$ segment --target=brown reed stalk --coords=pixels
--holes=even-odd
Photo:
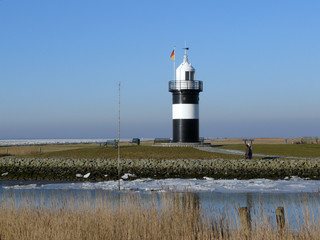
[[[189,193],[185,194],[173,193],[161,195],[161,207],[159,207],[159,196],[155,194],[149,197],[147,201],[143,201],[141,196],[137,194],[130,194],[115,196],[106,196],[96,191],[94,199],[84,195],[65,198],[61,196],[53,195],[50,204],[43,198],[40,203],[31,198],[17,204],[12,201],[16,196],[3,197],[0,209],[0,231],[1,239],[16,240],[27,240],[86,239],[128,239],[132,240],[139,239],[236,239],[250,239],[241,230],[231,212],[235,210],[232,206],[226,206],[223,211],[216,212],[212,210],[203,211],[196,195]],[[315,217],[304,199],[299,203],[304,209],[303,223],[295,231],[287,226],[281,235],[273,225],[271,220],[263,210],[257,211],[252,229],[251,240],[270,239],[320,239],[319,218]]]

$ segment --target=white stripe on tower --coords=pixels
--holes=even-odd
[[[172,104],[172,119],[199,119],[199,104]]]

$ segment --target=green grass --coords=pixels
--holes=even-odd
[[[243,159],[244,155],[236,155],[222,154],[202,151],[189,147],[164,147],[142,146],[130,145],[132,146],[121,146],[121,158],[134,159],[212,159],[216,158],[233,159]],[[109,147],[102,147],[100,148],[95,145],[80,145],[71,147],[67,145],[59,145],[54,148],[49,146],[43,146],[43,153],[39,153],[38,146],[37,148],[38,152],[32,149],[27,147],[25,149],[14,151],[9,148],[9,154],[12,155],[30,157],[53,158],[84,158],[89,159],[102,158],[117,159],[117,155],[118,151],[117,148]],[[320,144],[253,144],[253,153],[255,153],[277,156],[310,157],[320,157]],[[245,147],[244,144],[236,144],[230,145],[218,146],[218,148],[240,150],[245,151]],[[3,156],[6,150],[3,150]]]
[[[320,144],[253,144],[253,154],[258,153],[258,154],[262,154],[278,156],[287,156],[302,157],[306,157],[311,158],[320,157]],[[245,151],[245,145],[243,144],[237,144],[235,145],[229,145],[219,146],[218,148],[237,150],[240,150]]]
[[[242,159],[243,156],[223,154],[207,152],[201,151],[194,148],[188,147],[164,147],[142,146],[122,146],[120,152],[121,158],[132,159],[211,159],[215,158],[234,159]],[[22,156],[29,157],[54,158],[82,158],[91,159],[102,158],[117,159],[118,152],[117,148],[111,147],[92,147],[88,148],[58,151],[45,153],[33,153],[24,155]]]

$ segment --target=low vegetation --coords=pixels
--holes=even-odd
[[[102,158],[116,159],[118,152],[117,148],[111,147],[100,147],[96,144],[67,144],[65,145],[24,146],[0,147],[0,157],[9,155],[14,156],[34,157],[53,158],[85,158],[87,159]],[[215,159],[219,158],[228,159],[243,159],[244,155],[235,155],[218,153],[206,152],[189,147],[155,147],[147,145],[138,146],[134,145],[125,144],[121,146],[121,158],[134,159]],[[295,157],[318,158],[320,157],[320,144],[253,144],[253,153],[256,153],[275,156],[290,156]],[[212,145],[217,148],[228,149],[245,151],[245,147],[244,144],[228,144],[226,145]]]
[[[253,144],[253,153],[256,153],[277,156],[289,156],[298,157],[315,158],[319,158],[320,156],[320,144]],[[244,150],[245,148],[244,144],[237,144],[233,145],[229,145],[217,146],[219,148],[237,150]]]
[[[4,198],[0,208],[0,238],[14,240],[59,240],[94,239],[98,240],[117,239],[219,239],[230,239],[234,240],[247,239],[255,240],[266,239],[320,239],[319,217],[317,213],[320,209],[311,210],[306,202],[301,202],[297,208],[304,209],[302,220],[297,216],[297,225],[294,229],[289,225],[294,219],[287,219],[282,230],[277,229],[275,219],[263,210],[261,204],[257,203],[258,209],[252,213],[252,228],[245,228],[238,216],[238,209],[234,206],[226,206],[220,211],[214,211],[212,207],[203,211],[196,196],[190,194],[182,195],[177,193],[160,195],[162,205],[159,205],[159,195],[155,194],[151,196],[149,201],[141,201],[141,196],[137,194],[127,195],[115,195],[111,198],[102,197],[95,193],[94,203],[89,199],[79,200],[76,205],[72,198],[67,201],[58,196],[52,200],[50,205],[45,201],[35,202],[31,199],[24,201],[19,204]]]
[[[37,145],[17,146],[8,146],[0,147],[0,155],[4,155],[19,156],[33,154],[42,153],[46,152],[46,153],[50,152],[63,151],[79,149],[86,148],[96,148],[98,144],[53,144],[49,145]]]
[[[130,146],[121,146],[121,158],[130,159],[214,159],[219,158],[242,159],[244,156],[237,155],[233,155],[223,154],[208,152],[201,151],[191,147],[164,147],[142,146],[136,146],[132,145]],[[71,149],[67,148],[66,150],[62,144],[59,150],[59,146],[53,151],[47,151],[47,146],[43,146],[40,153],[40,147],[29,146],[30,150],[29,153],[27,146],[24,151],[18,152],[16,149],[16,154],[11,154],[17,156],[31,157],[44,158],[72,158],[95,159],[100,158],[113,159],[117,159],[118,152],[117,148],[111,147],[100,147],[96,145],[92,146],[93,145],[87,146],[85,145],[80,147]],[[9,155],[12,152],[8,151]]]

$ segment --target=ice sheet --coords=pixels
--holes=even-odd
[[[23,139],[21,140],[0,140],[0,146],[4,146],[21,145],[31,145],[50,144],[65,144],[84,143],[90,143],[101,142],[105,142],[109,139]]]
[[[318,192],[320,189],[320,180],[309,180],[296,177],[287,178],[287,180],[254,179],[246,180],[233,179],[229,180],[223,179],[215,179],[206,177],[203,179],[154,179],[148,178],[129,181],[120,180],[121,182],[121,189],[131,191],[172,191],[183,192],[187,191],[194,192],[209,192],[232,193],[247,193],[251,192],[272,193],[289,193],[312,192]],[[92,190],[90,189],[113,190],[118,190],[118,181],[105,181],[103,182],[85,182],[63,183],[42,184],[3,186],[4,189],[53,189],[51,190],[63,189]]]
[[[23,139],[19,140],[0,140],[0,146],[5,146],[24,145],[33,145],[52,144],[68,144],[87,143],[96,143],[105,142],[108,140],[114,140],[112,139]],[[120,139],[121,142],[127,142],[133,140],[131,139]],[[154,139],[145,138],[142,140],[152,140]]]

